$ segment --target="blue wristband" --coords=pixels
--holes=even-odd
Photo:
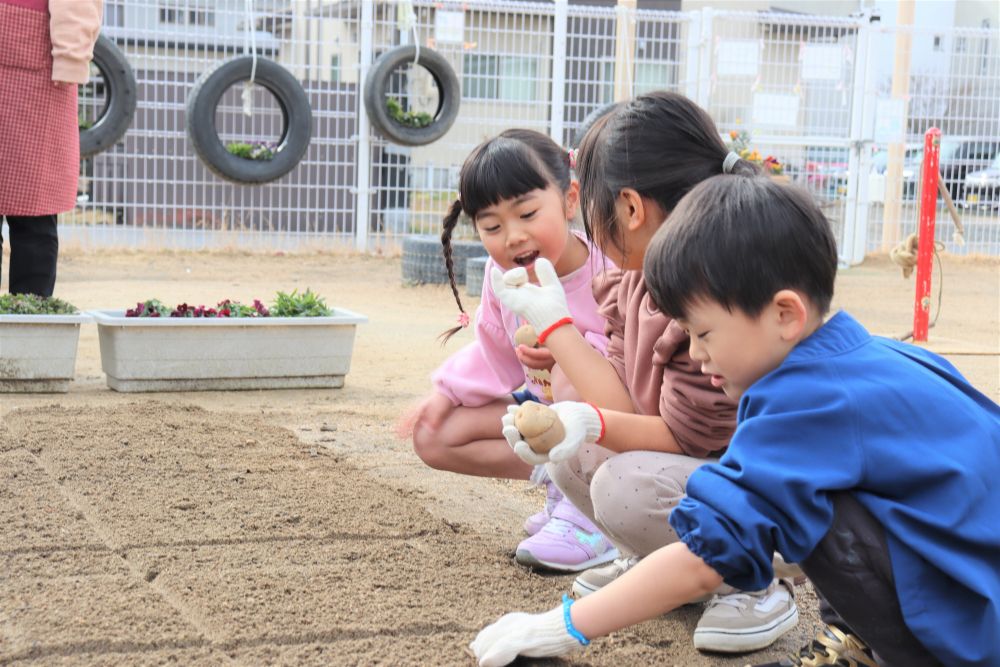
[[[569,596],[564,594],[563,597],[563,611],[565,626],[568,634],[578,641],[581,645],[586,646],[590,644],[590,640],[589,640],[573,626],[570,612],[570,608],[574,601]]]

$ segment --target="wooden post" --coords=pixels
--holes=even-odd
[[[916,288],[914,306],[913,342],[926,342],[928,338],[931,283],[932,275],[935,238],[935,224],[939,175],[939,159],[941,131],[937,128],[932,127],[925,133],[924,150],[924,157],[921,170],[921,192],[916,274]]]
[[[637,0],[618,0],[617,2],[614,83],[614,101],[618,102],[630,99],[632,95],[632,82],[634,78],[635,52],[635,13],[637,5]]]
[[[885,184],[885,199],[882,244],[884,251],[894,246],[900,241],[900,230],[903,162],[905,154],[905,144],[907,117],[905,110],[907,106],[912,45],[912,28],[915,10],[915,0],[898,0],[897,25],[891,99],[903,101],[904,114],[902,119],[903,135],[901,142],[889,144]]]

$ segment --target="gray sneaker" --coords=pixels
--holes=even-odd
[[[796,626],[798,621],[798,612],[794,600],[793,586],[790,581],[775,579],[765,590],[754,592],[738,591],[723,595],[716,595],[709,602],[694,632],[693,640],[696,649],[723,652],[746,652],[765,648]]]
[[[588,569],[575,578],[572,588],[572,592],[575,597],[580,598],[597,591],[615,580],[640,561],[636,556],[627,558],[618,558],[609,564]]]

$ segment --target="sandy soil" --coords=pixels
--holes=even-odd
[[[311,287],[336,304],[370,316],[358,335],[351,374],[344,389],[146,394],[118,394],[105,388],[95,326],[82,329],[76,381],[66,395],[0,395],[0,664],[301,664],[472,665],[464,648],[479,628],[509,609],[539,611],[553,607],[572,579],[529,572],[511,561],[523,518],[541,505],[540,492],[518,483],[468,478],[427,469],[391,431],[396,416],[426,391],[428,374],[461,340],[442,351],[433,338],[455,320],[450,292],[442,286],[401,287],[399,259],[333,255],[147,254],[70,252],[62,256],[57,294],[83,308],[121,308],[154,296],[166,302],[213,303],[223,298],[270,298],[276,290]],[[1000,395],[1000,264],[946,257],[943,309],[930,341],[995,401]],[[575,664],[741,665],[779,656],[811,637],[816,621],[814,595],[805,585],[798,590],[802,622],[771,649],[751,656],[725,657],[697,653],[689,640],[701,608],[692,606],[599,642],[575,660]],[[913,287],[884,259],[876,258],[841,274],[836,305],[848,308],[875,332],[898,335],[909,330]]]

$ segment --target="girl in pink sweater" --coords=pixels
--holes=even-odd
[[[577,596],[587,595],[615,580],[643,557],[678,539],[667,518],[684,496],[688,476],[709,457],[721,456],[735,428],[736,407],[688,355],[689,338],[682,328],[656,308],[646,288],[641,269],[648,242],[684,194],[700,182],[725,170],[755,173],[755,167],[727,151],[713,122],[706,112],[682,95],[662,92],[644,95],[622,104],[594,124],[582,142],[578,159],[583,213],[587,234],[621,269],[609,271],[595,281],[601,315],[606,318],[609,341],[605,357],[595,353],[569,326],[556,327],[546,344],[574,391],[564,392],[556,385],[556,401],[577,394],[590,403],[562,402],[554,405],[567,429],[567,440],[552,451],[547,471],[565,495],[603,531],[622,553],[620,560],[580,574],[572,587]],[[737,653],[766,647],[797,624],[797,612],[789,582],[774,582],[764,591],[746,592],[724,589],[709,604],[693,635],[696,648]],[[535,267],[542,284],[509,289],[497,271],[491,279],[502,303],[526,317],[537,328],[562,320],[560,285],[547,278],[547,267]],[[514,447],[520,438],[508,415],[504,432]],[[536,464],[546,461],[527,450],[527,459]]]
[[[549,351],[515,344],[514,333],[525,322],[496,299],[489,281],[484,281],[481,304],[474,319],[476,340],[454,354],[432,375],[434,390],[403,422],[412,425],[413,448],[420,458],[434,468],[471,475],[534,480],[548,486],[546,509],[528,519],[524,526],[530,537],[517,546],[517,560],[525,565],[575,572],[614,559],[618,554],[591,521],[572,506],[545,476],[543,466],[535,469],[517,457],[502,436],[500,418],[510,405],[528,400],[551,403],[551,389],[541,370],[560,376]],[[595,354],[602,357],[607,340],[591,287],[593,277],[605,268],[607,261],[582,235],[569,229],[577,210],[579,186],[571,177],[569,153],[543,134],[527,130],[509,130],[475,148],[463,165],[459,183],[460,199],[453,203],[444,221],[442,239],[447,267],[462,326],[469,322],[455,283],[450,240],[462,212],[472,221],[489,255],[486,271],[522,268],[533,281],[535,261],[547,260],[562,289],[579,338]],[[548,331],[537,329],[539,343],[544,344]],[[461,327],[445,332],[446,339]]]

